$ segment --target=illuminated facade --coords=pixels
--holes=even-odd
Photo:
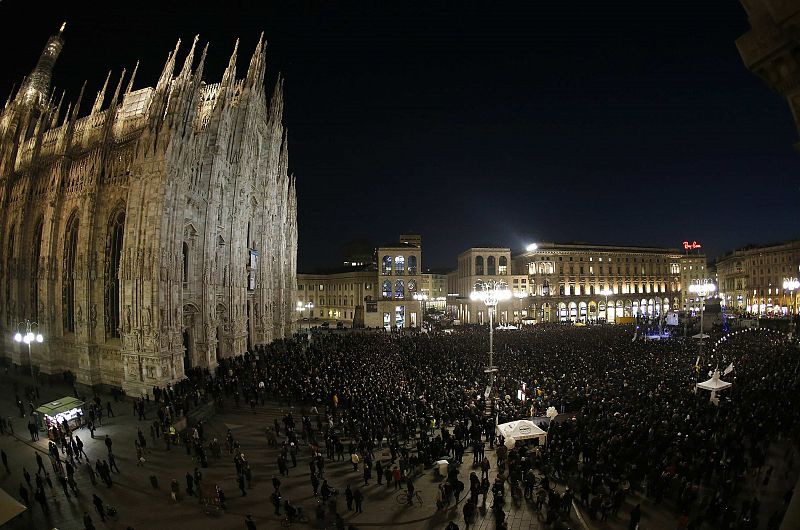
[[[729,311],[738,311],[756,314],[786,314],[791,311],[797,312],[797,297],[800,293],[796,290],[792,292],[783,288],[784,281],[788,279],[797,279],[800,275],[800,240],[775,245],[752,247],[736,250],[722,257],[717,263],[717,276],[719,284],[719,297]]]
[[[295,305],[298,319],[308,317],[308,310],[299,310],[308,303],[313,303],[312,317],[333,321],[341,321],[347,325],[362,325],[372,328],[382,327],[386,329],[415,328],[421,326],[423,301],[414,298],[415,294],[423,293],[424,277],[422,270],[420,236],[404,235],[402,242],[380,246],[375,250],[377,267],[351,268],[320,274],[297,274],[298,286]]]
[[[658,316],[671,309],[681,309],[685,301],[682,296],[684,283],[705,274],[705,255],[684,255],[679,249],[543,243],[511,259],[509,248],[472,248],[459,255],[459,267],[448,276],[452,296],[448,298],[448,310],[452,317],[464,323],[480,322],[482,315],[480,305],[468,299],[477,279],[501,279],[506,281],[513,295],[511,299],[500,303],[497,308],[498,322],[521,322],[528,318],[541,322],[574,322],[619,321],[621,317]],[[513,266],[500,275],[500,257]],[[494,256],[495,269],[487,269],[488,256]]]
[[[126,80],[124,69],[109,100],[107,79],[86,116],[80,118],[81,98],[62,113],[62,102],[54,103],[50,86],[51,70],[64,44],[61,32],[50,39],[35,69],[0,113],[0,246],[3,250],[0,277],[2,353],[18,364],[27,359],[11,337],[20,319],[36,320],[46,341],[33,347],[33,363],[47,374],[71,369],[79,383],[112,385],[135,395],[183,378],[187,367],[215,368],[218,358],[243,353],[250,345],[265,343],[289,334],[294,316],[297,235],[295,183],[288,173],[288,150],[282,120],[283,102],[280,82],[269,105],[264,91],[265,43],[260,39],[244,79],[236,79],[237,44],[220,83],[206,84],[203,79],[206,50],[196,62],[194,41],[180,68],[175,68],[180,44],[170,53],[156,86],[134,89],[135,72]]]

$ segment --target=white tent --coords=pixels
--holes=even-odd
[[[700,383],[697,383],[697,388],[711,391],[710,399],[714,404],[718,404],[718,399],[716,396],[716,392],[726,389],[732,386],[732,383],[723,381],[720,378],[720,373],[717,368],[710,379]]]
[[[498,425],[496,428],[496,433],[503,436],[512,446],[514,441],[529,439],[538,438],[542,444],[546,439],[546,433],[533,422],[529,420],[518,420]]]
[[[692,338],[697,339],[706,339],[710,338],[710,335],[702,333],[700,333],[693,335]]]

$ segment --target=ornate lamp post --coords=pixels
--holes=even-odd
[[[796,305],[795,301],[794,292],[800,288],[800,281],[796,278],[784,278],[783,283],[783,289],[790,292],[790,314],[796,314]]]
[[[32,322],[29,320],[25,320],[24,325],[26,330],[24,336],[21,331],[23,323],[19,322],[17,326],[17,331],[14,336],[14,340],[17,342],[23,342],[28,345],[29,361],[31,375],[34,385],[36,385],[36,381],[32,359],[31,345],[34,341],[39,343],[43,343],[43,336],[40,332],[38,334],[39,326],[38,322]],[[37,333],[33,333],[32,328],[34,325],[37,329]]]
[[[599,294],[604,296],[605,298],[605,304],[606,322],[607,324],[609,320],[608,317],[609,313],[608,308],[608,296],[614,293],[609,289],[604,289],[599,292]],[[616,314],[615,316],[615,322],[616,320]]]
[[[489,387],[486,394],[490,394],[493,387],[495,374],[498,370],[493,364],[493,314],[496,309],[498,303],[503,300],[507,300],[511,298],[512,294],[504,281],[492,280],[478,280],[475,285],[475,290],[471,292],[470,297],[472,301],[482,301],[486,305],[489,316],[489,364],[485,371],[489,376]]]
[[[705,278],[704,280],[691,284],[688,288],[690,293],[697,294],[700,299],[700,338],[699,353],[702,357],[703,345],[703,339],[704,337],[703,326],[704,304],[705,298],[716,290],[716,286]]]
[[[309,330],[311,327],[311,316],[312,318],[311,310],[315,307],[313,303],[312,302],[308,302],[303,306],[307,311],[308,309],[308,316],[309,324],[308,322]]]
[[[420,325],[420,329],[424,328],[424,321],[426,313],[426,309],[428,297],[429,296],[423,293],[417,292],[413,294],[412,300],[419,301],[422,312],[421,320]]]

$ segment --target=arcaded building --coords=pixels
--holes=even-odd
[[[28,364],[26,347],[11,340],[21,321],[35,321],[46,340],[32,347],[33,364],[47,374],[71,369],[80,383],[112,385],[133,394],[180,379],[190,366],[214,368],[219,358],[239,354],[252,345],[267,343],[290,333],[294,312],[297,236],[295,184],[288,172],[287,136],[282,123],[283,98],[280,81],[268,105],[264,87],[266,45],[260,38],[244,78],[236,78],[237,43],[220,82],[207,84],[203,77],[206,49],[196,50],[197,37],[179,64],[180,40],[170,55],[155,86],[137,87],[136,69],[107,80],[94,99],[86,102],[83,92],[71,106],[51,93],[52,69],[64,46],[63,29],[48,41],[33,71],[7,101],[0,115],[0,285],[0,327],[4,355],[17,364]]]
[[[472,247],[458,256],[458,269],[448,275],[449,288],[448,311],[452,317],[463,323],[483,322],[486,309],[482,303],[470,300],[469,295],[478,279],[505,281],[512,295],[510,299],[500,303],[497,308],[497,320],[502,323],[519,323],[527,319],[538,322],[617,322],[621,317],[660,316],[671,310],[679,310],[691,305],[691,300],[686,298],[686,286],[706,274],[706,257],[701,254],[687,254],[677,249],[647,247],[579,244],[540,243],[512,258],[511,249],[499,247]]]

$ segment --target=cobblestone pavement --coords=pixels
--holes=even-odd
[[[227,510],[222,515],[207,515],[196,498],[185,495],[185,474],[194,470],[195,464],[182,446],[167,451],[161,439],[153,446],[149,433],[149,423],[134,418],[131,400],[114,403],[110,396],[102,395],[103,402],[111,400],[116,416],[103,421],[93,441],[85,428],[78,431],[90,460],[108,456],[102,438],[109,433],[121,473],[113,473],[114,487],[92,486],[84,468],[75,472],[80,494],[67,498],[56,481],[48,497],[49,517],[35,504],[3,528],[81,530],[84,511],[90,513],[97,528],[124,529],[130,526],[136,529],[245,529],[245,515],[251,514],[259,530],[279,528],[282,517],[275,516],[269,498],[272,477],[277,474],[277,450],[268,448],[263,429],[291,408],[269,403],[253,412],[247,406],[236,407],[231,403],[207,422],[206,438],[217,437],[224,446],[225,431],[229,428],[240,443],[253,472],[252,486],[243,497],[237,488],[232,457],[224,451],[220,460],[210,459],[208,468],[202,469],[204,487],[220,484],[227,497]],[[350,462],[328,462],[325,468],[325,476],[331,485],[342,492],[349,483],[353,489],[360,486],[364,495],[363,513],[348,512],[343,498],[338,501],[338,509],[347,525],[363,528],[443,529],[452,519],[463,529],[463,497],[458,505],[436,512],[435,501],[439,481],[432,470],[426,470],[415,484],[423,503],[410,506],[397,502],[398,492],[373,480],[365,487],[361,470],[353,472]],[[41,451],[48,468],[46,438],[32,443],[26,429],[27,419],[21,418],[14,404],[14,381],[19,384],[20,394],[31,379],[14,373],[0,376],[0,414],[12,418],[16,435],[0,437],[0,446],[9,456],[10,474],[0,467],[0,486],[17,499],[24,466],[32,473],[36,470],[35,451]],[[315,516],[316,503],[308,476],[308,452],[302,447],[296,468],[290,468],[289,476],[281,479],[283,496],[303,508],[310,519],[309,523],[292,525],[299,528],[334,528],[330,514],[321,522]],[[508,529],[544,529],[543,514],[538,513],[522,498],[509,501],[506,509]],[[675,518],[667,508],[643,504],[643,530],[675,529]],[[591,522],[581,513],[571,512],[570,528],[574,530],[627,528],[627,511],[625,507],[618,520],[607,523]],[[105,503],[119,509],[119,521],[101,522],[91,503],[92,493],[97,493]],[[145,465],[136,466],[134,441],[138,426],[147,434],[148,445]],[[41,403],[69,395],[72,390],[64,384],[40,387]],[[472,528],[486,530],[496,528],[491,510],[479,510]],[[467,484],[472,465],[471,453],[466,453],[459,478]],[[179,481],[183,493],[176,502],[170,498],[169,485],[173,478]],[[389,450],[376,451],[376,459],[389,460]],[[158,490],[151,487],[150,476],[158,479]],[[486,451],[494,469],[494,451]],[[293,409],[298,419],[300,409]]]

